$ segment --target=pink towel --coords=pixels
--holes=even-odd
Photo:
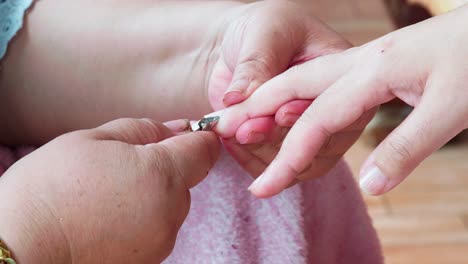
[[[251,196],[247,189],[252,180],[227,153],[223,152],[220,159],[205,181],[192,190],[192,203],[189,215],[178,236],[174,251],[164,263],[266,263],[270,264],[281,263],[301,264],[306,263],[329,264],[383,264],[380,246],[363,201],[347,165],[342,160],[332,171],[322,178],[300,184],[285,191],[277,197],[265,200],[258,200]],[[0,175],[18,159],[33,150],[32,148],[21,148],[13,150],[0,146]]]
[[[302,183],[285,191],[276,197],[265,200],[256,199],[246,190],[252,180],[225,151],[206,180],[192,190],[192,203],[188,218],[182,227],[177,239],[174,251],[164,263],[263,263],[267,264],[286,263],[299,264],[306,263],[329,264],[378,264],[383,263],[380,245],[360,193],[346,163],[342,161],[327,175],[319,179]]]

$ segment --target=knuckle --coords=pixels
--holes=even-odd
[[[258,74],[257,78],[270,78],[278,73],[274,69],[274,63],[279,60],[276,55],[268,52],[260,51],[255,51],[245,58],[241,63],[245,65],[244,72],[243,74],[250,74],[254,73]]]
[[[405,137],[398,134],[394,134],[388,141],[387,139],[384,149],[388,149],[387,155],[386,159],[391,163],[390,165],[398,169],[403,169],[406,165],[412,158],[411,153],[409,149],[410,143]]]
[[[322,155],[326,155],[334,152],[337,146],[337,143],[334,136],[327,136],[319,152]]]
[[[319,134],[327,139],[331,139],[331,138],[333,134],[331,131],[324,126],[323,125],[319,125],[318,127],[317,125],[317,129],[319,133]]]
[[[315,175],[316,170],[315,168],[316,166],[315,159],[307,165],[304,170],[301,171],[297,174],[296,179],[299,181],[303,181],[311,179],[316,178]]]
[[[170,176],[168,177],[159,177],[162,178],[174,179],[173,175],[177,174],[176,165],[174,158],[170,150],[166,146],[162,145],[158,145],[153,151],[148,152],[147,165],[147,169],[151,172],[148,174],[152,175],[156,174],[160,174],[164,176]]]
[[[286,170],[290,172],[289,174],[295,175],[296,179],[299,175],[301,175],[303,171],[307,170],[309,168],[310,164],[309,164],[304,168],[300,168],[299,166],[292,164],[286,163]]]
[[[167,135],[168,130],[165,126],[154,121],[150,119],[133,119],[133,120],[129,122],[129,127],[132,127],[132,130],[136,132],[141,138],[142,140],[146,142],[153,141],[157,141],[166,137],[164,136]]]

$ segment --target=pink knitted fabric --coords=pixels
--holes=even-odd
[[[267,264],[284,263],[300,264],[305,263],[330,264],[378,264],[383,263],[379,241],[373,228],[364,203],[352,175],[345,162],[341,161],[330,173],[319,179],[302,183],[285,191],[276,197],[264,200],[256,199],[246,190],[252,180],[227,153],[223,152],[221,158],[206,180],[192,190],[192,203],[190,213],[179,234],[174,251],[164,263],[263,263]]]
[[[380,246],[363,201],[347,165],[342,161],[327,175],[319,179],[300,184],[271,199],[261,200],[253,198],[246,189],[252,180],[227,153],[223,152],[220,159],[205,181],[192,190],[192,203],[190,213],[179,234],[174,251],[164,263],[265,263],[272,264],[278,263],[356,264],[383,264]],[[19,158],[29,153],[33,148],[21,148],[13,150],[0,146],[0,174]]]

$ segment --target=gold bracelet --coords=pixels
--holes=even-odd
[[[7,246],[3,243],[1,239],[0,240],[0,264],[16,264],[16,263],[12,258],[11,253],[8,249]]]

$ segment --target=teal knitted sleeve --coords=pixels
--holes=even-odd
[[[33,0],[0,0],[0,60],[5,56],[8,44],[11,40],[21,28],[23,23],[23,17],[25,12],[29,7],[32,3]]]

